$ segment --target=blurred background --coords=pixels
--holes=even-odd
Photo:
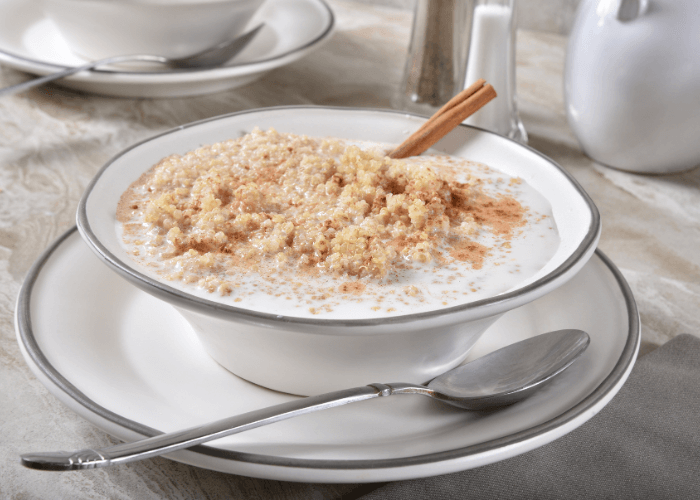
[[[564,35],[568,34],[572,25],[579,0],[518,0],[518,22],[521,29],[549,32]],[[356,2],[410,9],[414,8],[416,0],[354,0]]]

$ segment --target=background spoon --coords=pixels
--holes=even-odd
[[[226,41],[198,53],[183,58],[168,58],[163,56],[144,54],[116,56],[95,61],[79,66],[70,68],[42,77],[31,80],[12,86],[0,89],[0,97],[24,91],[37,86],[69,76],[76,73],[93,69],[100,66],[126,62],[151,62],[160,63],[173,68],[187,69],[216,67],[230,60],[239,53],[247,46],[263,27],[265,23],[261,24],[241,36]]]
[[[125,443],[100,450],[87,449],[74,452],[50,452],[23,454],[20,462],[27,467],[40,470],[73,470],[94,468],[125,463],[157,456],[311,412],[379,397],[397,394],[421,394],[464,409],[477,410],[492,409],[512,404],[527,397],[564,370],[585,351],[589,343],[589,334],[579,330],[559,330],[517,342],[449,371],[430,382],[427,386],[407,383],[375,384],[299,399],[199,426],[130,443]]]

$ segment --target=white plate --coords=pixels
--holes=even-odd
[[[521,403],[492,413],[467,412],[418,396],[395,396],[331,409],[264,427],[169,455],[171,459],[210,469],[255,477],[308,482],[370,482],[405,479],[448,473],[492,463],[537,448],[573,430],[601,410],[619,390],[633,366],[640,340],[640,324],[632,293],[617,269],[599,250],[578,274],[555,292],[506,314],[485,334],[470,353],[470,359],[529,336],[560,328],[580,328],[590,333],[591,344],[580,360],[550,385]],[[70,230],[41,257],[30,272],[19,294],[16,321],[19,342],[29,366],[46,387],[72,410],[119,439],[132,440],[162,431],[172,431],[295,398],[245,382],[222,368],[205,353],[187,323],[169,306],[132,286],[107,268],[85,245],[75,230]],[[41,449],[41,443],[28,443],[28,451]]]
[[[246,49],[225,66],[211,69],[179,70],[166,70],[149,73],[132,71],[98,70],[80,73],[56,83],[66,87],[104,95],[127,97],[170,97],[203,94],[237,87],[251,82],[270,70],[290,63],[309,54],[329,38],[333,30],[334,18],[332,11],[323,0],[268,0],[255,15],[248,26],[255,26],[263,21],[267,24]],[[45,16],[37,3],[24,0],[0,0],[0,63],[21,70],[40,75],[50,74],[63,68],[83,64],[85,60],[72,53],[53,22]]]

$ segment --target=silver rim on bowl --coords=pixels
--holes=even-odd
[[[545,276],[527,285],[493,297],[438,310],[374,319],[323,319],[290,317],[248,310],[194,296],[158,282],[133,268],[117,257],[105,247],[91,229],[87,212],[87,203],[93,189],[105,171],[121,156],[147,142],[181,130],[214,121],[262,111],[255,109],[220,116],[188,124],[144,140],[119,153],[104,165],[88,185],[79,203],[77,214],[77,224],[81,234],[95,252],[114,270],[131,282],[140,286],[146,285],[151,293],[187,309],[198,310],[205,309],[208,314],[221,317],[235,318],[240,321],[258,324],[277,325],[283,322],[289,327],[320,327],[375,326],[406,323],[480,308],[484,310],[483,318],[504,312],[508,303],[517,301],[523,296],[561,278],[572,270],[586,253],[592,251],[601,227],[600,215],[591,198],[574,178],[554,161],[534,149],[506,138],[500,137],[528,150],[543,159],[561,172],[583,199],[591,213],[591,220],[586,234],[577,248],[562,264]],[[264,108],[264,111],[293,110],[302,113],[304,109],[320,109],[341,111],[345,113],[360,112],[374,112],[407,115],[406,112],[360,108],[344,108],[313,106],[287,106],[281,107]],[[465,125],[459,125],[466,128],[479,128]],[[478,129],[485,133],[498,135],[491,132]]]

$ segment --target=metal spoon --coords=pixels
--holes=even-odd
[[[376,384],[299,399],[184,430],[156,436],[136,442],[122,444],[98,450],[86,449],[75,452],[51,452],[23,454],[20,462],[27,467],[40,470],[73,470],[94,468],[125,463],[153,457],[311,412],[379,397],[397,394],[421,394],[458,407],[470,410],[492,409],[512,404],[528,396],[565,369],[586,349],[589,343],[589,334],[579,330],[561,330],[541,335],[513,344],[449,371],[430,382],[427,386],[404,383]]]
[[[116,56],[95,61],[79,66],[70,68],[42,77],[31,80],[12,86],[0,89],[0,97],[24,91],[43,84],[60,79],[79,72],[90,70],[99,66],[128,62],[151,62],[160,63],[173,68],[205,68],[218,66],[230,60],[244,49],[263,27],[265,23],[261,23],[257,27],[238,37],[231,39],[192,55],[180,58],[168,58],[163,56],[144,54]]]

